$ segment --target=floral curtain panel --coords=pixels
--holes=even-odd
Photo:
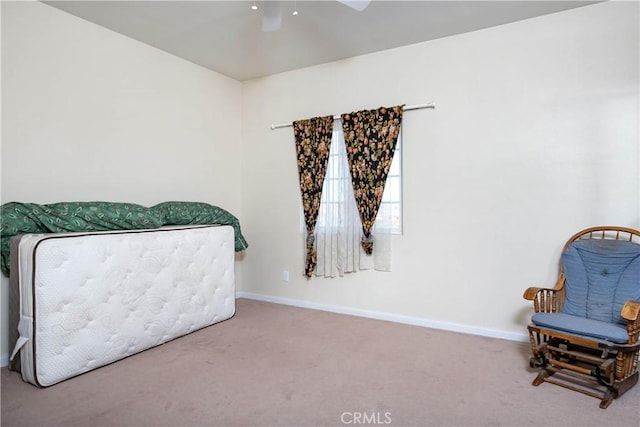
[[[367,255],[371,255],[373,251],[373,240],[372,229],[382,200],[385,184],[394,154],[402,120],[403,104],[389,108],[384,107],[374,110],[366,110],[350,113],[342,114],[341,118],[355,198],[362,223],[363,236],[361,240],[362,247]]]
[[[306,229],[306,250],[305,273],[306,277],[312,277],[317,263],[317,255],[315,245],[315,237],[314,233],[321,200],[322,189],[329,157],[333,126],[333,116],[325,116],[292,122],[293,126],[296,144],[296,148],[299,178]]]

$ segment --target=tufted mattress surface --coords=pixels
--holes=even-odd
[[[235,312],[234,231],[231,226],[213,226],[207,225],[131,231],[26,235],[21,238],[18,247],[20,310],[18,328],[20,333],[13,356],[19,351],[23,379],[41,387],[48,386],[232,317]]]

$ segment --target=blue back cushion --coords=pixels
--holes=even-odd
[[[640,245],[626,241],[595,239],[587,239],[574,242],[562,255],[562,259],[566,280],[566,299],[563,308],[563,313],[606,322],[626,324],[625,320],[621,318],[620,312],[625,302],[631,300],[640,301]]]

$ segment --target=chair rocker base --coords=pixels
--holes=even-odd
[[[638,382],[639,374],[638,372],[622,381],[617,383],[612,386],[605,386],[600,384],[595,380],[586,376],[579,377],[568,371],[562,369],[550,368],[543,368],[539,373],[532,383],[532,385],[537,386],[545,382],[557,385],[601,400],[600,408],[605,409],[617,398],[632,387]]]
[[[617,352],[609,349],[600,349],[572,344],[560,339],[548,337],[548,341],[534,347],[533,356],[530,360],[530,367],[541,369],[532,383],[534,387],[546,382],[557,385],[601,400],[600,408],[605,409],[618,397],[638,383],[639,375],[638,371],[624,379],[616,380],[616,358]]]

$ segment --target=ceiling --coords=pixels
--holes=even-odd
[[[237,80],[242,81],[355,56],[485,28],[592,4],[597,1],[476,1],[389,1],[375,0],[361,13],[333,0],[315,1],[281,1],[282,21],[280,31],[262,32],[262,17],[263,1],[109,1],[43,1],[47,4]],[[295,7],[300,13],[296,16],[291,15]],[[254,2],[258,7],[257,11],[250,9]]]

